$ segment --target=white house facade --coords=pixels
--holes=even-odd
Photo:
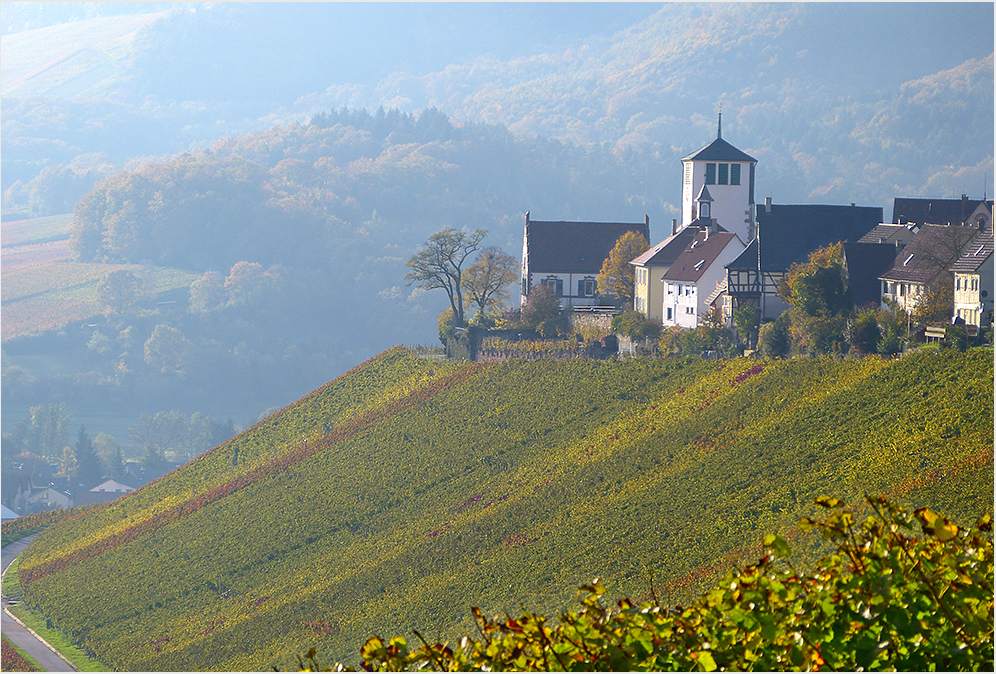
[[[663,287],[662,324],[666,326],[675,326],[694,329],[709,312],[713,294],[717,287],[726,277],[725,265],[737,258],[745,250],[745,245],[735,233],[723,231],[715,224],[711,227],[703,227],[695,238],[670,267],[661,280]]]
[[[604,262],[620,237],[629,232],[635,232],[649,241],[649,217],[645,215],[643,223],[576,222],[531,220],[528,210],[525,215],[520,289],[521,303],[525,304],[532,289],[542,285],[548,286],[559,298],[562,307],[591,307],[599,304],[597,278]]]
[[[977,233],[963,251],[960,257],[950,268],[954,276],[954,318],[963,320],[967,326],[983,327],[991,324],[993,315],[993,293],[994,289],[993,234],[991,229]]]

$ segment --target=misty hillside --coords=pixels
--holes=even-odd
[[[80,43],[72,23],[3,34],[4,186],[31,179],[46,163],[70,163],[78,154],[106,153],[119,167],[132,157],[173,153],[278,123],[303,120],[330,108],[397,108],[410,112],[434,105],[459,123],[484,122],[576,143],[605,143],[623,154],[631,147],[657,153],[663,176],[678,176],[678,158],[701,146],[715,128],[715,113],[722,102],[730,141],[759,159],[759,191],[782,202],[859,203],[887,208],[893,196],[977,196],[991,185],[993,133],[992,6],[953,4],[789,4],[562,5],[556,4],[438,5],[223,5],[158,7],[167,13],[84,19],[93,26],[117,26],[97,32],[101,39]],[[14,12],[14,27],[34,25],[26,11]],[[73,48],[62,62],[40,56]],[[678,202],[677,183],[665,195],[669,204]],[[100,132],[117,126],[114,138]]]
[[[472,632],[470,605],[491,614],[529,609],[552,614],[571,603],[577,587],[599,576],[614,596],[645,597],[652,571],[656,590],[666,604],[684,601],[735,563],[756,557],[764,533],[783,532],[805,561],[820,551],[816,535],[801,537],[793,525],[823,493],[857,505],[865,493],[885,494],[902,504],[934,507],[963,522],[992,511],[992,351],[921,351],[896,360],[797,359],[788,361],[665,359],[613,362],[540,360],[468,365],[422,358],[396,348],[366,362],[231,440],[137,492],[48,528],[25,553],[19,571],[25,599],[109,666],[119,670],[254,670],[295,667],[295,656],[316,645],[324,661],[356,661],[358,647],[374,632],[386,636],[419,630],[433,639]]]

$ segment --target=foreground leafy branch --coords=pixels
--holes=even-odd
[[[789,545],[782,536],[769,535],[764,539],[765,555],[755,564],[734,572],[688,607],[664,607],[655,602],[636,605],[626,598],[609,607],[603,602],[605,587],[597,580],[581,588],[577,608],[561,615],[558,622],[527,612],[515,618],[490,619],[473,607],[479,638],[463,637],[457,645],[422,642],[413,648],[403,637],[369,639],[361,650],[362,668],[371,671],[394,671],[432,668],[451,671],[490,670],[624,670],[629,671],[806,670],[852,671],[894,669],[902,671],[963,670],[993,671],[993,555],[991,514],[980,517],[971,529],[963,529],[926,508],[910,513],[881,497],[866,497],[873,514],[860,523],[836,498],[822,497],[815,502],[828,511],[822,519],[803,518],[799,527],[804,531],[817,530],[837,548],[807,573],[798,572],[789,560]],[[318,669],[314,650],[301,668]]]

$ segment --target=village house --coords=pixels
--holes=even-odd
[[[76,496],[76,505],[82,505],[107,502],[114,500],[128,493],[134,491],[134,488],[112,479],[109,479],[87,491],[80,492]]]
[[[774,319],[789,307],[778,295],[778,285],[793,264],[808,262],[809,254],[823,247],[842,242],[855,242],[883,221],[882,207],[861,207],[854,205],[774,205],[769,197],[757,212],[757,235],[737,258],[727,265],[727,292],[730,298],[729,309],[734,312],[746,305],[755,306],[760,312],[762,319]]]
[[[660,279],[663,286],[662,324],[666,326],[677,326],[694,329],[709,310],[710,295],[726,274],[725,265],[737,257],[746,247],[736,234],[722,229],[713,221],[696,228],[697,234]]]
[[[893,303],[908,313],[914,313],[928,287],[934,283],[954,284],[949,268],[960,258],[967,244],[980,231],[976,227],[953,224],[923,224],[912,239],[897,256],[891,268],[880,276],[882,301],[883,306]]]
[[[648,318],[663,321],[663,303],[664,299],[662,278],[674,262],[691,243],[699,232],[699,226],[693,225],[678,228],[677,220],[672,220],[672,234],[668,238],[652,247],[629,263],[634,266],[634,309],[642,313]]]
[[[73,506],[75,501],[73,493],[69,490],[65,488],[58,488],[55,486],[49,486],[38,489],[26,497],[26,503],[25,512],[31,513],[57,509],[67,509]]]
[[[992,325],[993,313],[994,269],[993,258],[994,244],[992,227],[978,231],[967,244],[958,259],[948,269],[954,276],[954,319],[964,321],[971,334],[977,333],[978,328]]]
[[[525,215],[520,291],[522,305],[526,302],[531,290],[539,285],[546,285],[559,297],[562,307],[589,307],[598,305],[597,278],[604,262],[620,237],[631,231],[641,235],[649,242],[649,217],[645,216],[643,223],[542,221],[531,220],[528,210]]]

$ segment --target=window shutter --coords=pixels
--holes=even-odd
[[[741,185],[740,178],[741,164],[730,164],[730,185]]]
[[[584,284],[584,280],[578,280],[577,291],[577,296],[581,297],[585,296]]]
[[[557,279],[556,284],[556,294],[559,296],[563,296],[563,280],[561,279]]]
[[[729,165],[725,163],[721,163],[718,165],[719,171],[718,184],[724,185],[728,184],[728,177]]]
[[[706,184],[710,185],[715,184],[716,180],[716,163],[706,163]]]

